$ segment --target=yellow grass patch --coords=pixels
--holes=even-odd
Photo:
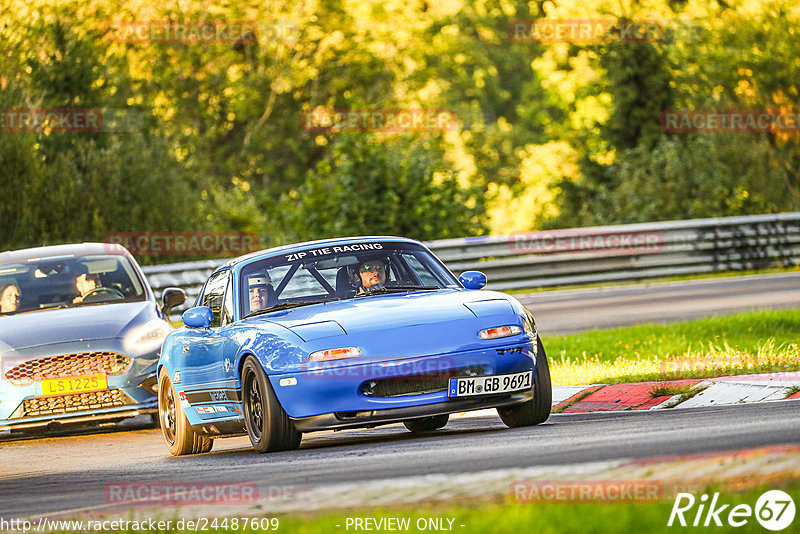
[[[795,371],[800,370],[800,347],[796,342],[777,345],[772,338],[757,347],[756,352],[729,346],[726,342],[720,346],[710,342],[707,349],[694,350],[690,348],[683,354],[668,354],[649,357],[619,357],[610,361],[602,361],[599,355],[589,355],[585,352],[578,357],[567,355],[564,351],[550,360],[551,375],[554,386],[600,383],[617,383],[633,381],[653,381],[716,377],[720,376]]]

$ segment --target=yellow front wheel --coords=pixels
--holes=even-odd
[[[213,448],[213,439],[194,432],[187,419],[171,381],[168,372],[162,367],[159,378],[159,421],[163,436],[171,454],[176,456],[208,452]]]

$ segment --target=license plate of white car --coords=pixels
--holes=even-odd
[[[480,395],[487,395],[517,391],[531,388],[532,382],[532,371],[523,371],[525,372],[501,375],[490,375],[477,377],[459,378],[450,378],[448,396],[451,397],[462,397]]]

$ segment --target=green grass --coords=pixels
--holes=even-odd
[[[693,387],[689,384],[675,385],[668,383],[664,383],[653,388],[650,392],[651,399],[663,396],[672,396],[680,394],[683,395],[689,394]]]
[[[594,534],[646,532],[650,534],[659,533],[672,533],[676,530],[696,529],[692,527],[667,526],[674,499],[665,502],[651,503],[602,503],[590,502],[507,504],[486,504],[474,507],[456,506],[447,506],[443,508],[420,508],[393,510],[363,510],[342,514],[327,515],[311,519],[301,520],[288,519],[281,522],[281,532],[308,534],[340,532],[354,532],[353,527],[345,531],[346,517],[406,517],[411,519],[410,524],[414,526],[419,518],[453,518],[453,532],[466,534],[479,533],[494,533],[501,534],[531,532],[539,534],[558,534],[569,533]],[[727,510],[738,504],[746,504],[753,508],[759,496],[769,488],[740,494],[727,494],[718,502],[731,503]],[[744,527],[736,528],[729,526],[704,528],[719,532],[765,532],[753,516]],[[788,492],[797,503],[800,496],[800,490],[795,489]],[[685,514],[690,526],[697,508],[696,504],[691,514]],[[412,526],[407,532],[421,532]],[[726,516],[722,515],[723,524]]]
[[[774,311],[757,311],[671,324],[636,326],[592,331],[565,336],[552,336],[542,339],[549,357],[554,385],[655,381],[800,370],[800,347],[797,342],[800,329],[800,309]]]
[[[683,514],[689,526],[666,526],[675,501],[673,496],[655,502],[562,502],[542,501],[520,504],[507,495],[504,501],[465,503],[457,504],[451,503],[397,506],[389,508],[363,508],[311,514],[280,515],[278,533],[317,534],[365,532],[348,525],[348,518],[401,518],[409,522],[410,528],[397,532],[437,532],[433,530],[418,530],[416,521],[431,518],[443,520],[444,525],[448,525],[448,519],[452,519],[452,532],[459,534],[500,534],[534,532],[541,534],[579,533],[585,534],[646,532],[652,534],[694,530],[746,533],[766,531],[753,516],[749,517],[746,525],[736,528],[726,524],[727,513],[739,503],[754,508],[759,496],[768,490],[780,488],[764,486],[738,493],[708,487],[703,491],[710,495],[721,492],[716,505],[730,504],[720,516],[723,526],[703,527],[704,513],[699,527],[691,527],[702,492],[693,492],[697,500],[693,509]],[[789,494],[797,504],[800,500],[800,488],[795,481],[781,489]],[[794,532],[800,518],[796,517],[794,521],[784,532]],[[209,532],[232,532],[232,530],[208,529]],[[256,532],[248,529],[241,529],[237,532]],[[372,530],[383,533],[388,530]]]

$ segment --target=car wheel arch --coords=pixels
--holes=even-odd
[[[159,360],[157,363],[155,371],[155,374],[158,380],[161,374],[161,370],[167,367],[167,365]],[[171,375],[168,368],[167,373],[170,377]]]
[[[257,356],[254,352],[250,351],[245,351],[237,356],[238,360],[236,363],[236,378],[239,384],[240,391],[243,387],[242,375],[244,366],[248,358],[252,358],[259,363],[267,376],[269,376],[270,372],[268,368],[264,365],[264,361]]]
[[[237,370],[237,378],[241,386],[242,378],[242,374],[244,365],[248,357],[252,357],[258,359],[255,355],[250,352],[242,352],[238,357],[237,366],[236,364]]]

